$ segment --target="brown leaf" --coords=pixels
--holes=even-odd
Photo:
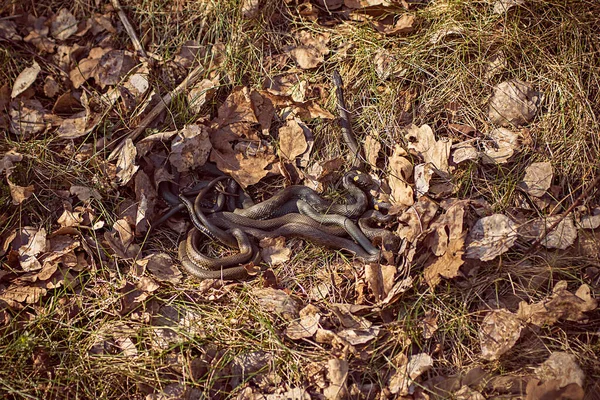
[[[487,135],[491,140],[483,142],[484,152],[481,154],[483,163],[488,164],[501,164],[506,163],[515,152],[519,144],[519,136],[515,133],[505,128],[499,128],[492,131]]]
[[[519,234],[528,239],[532,239],[539,240],[544,237],[540,244],[548,248],[566,249],[572,245],[577,238],[577,230],[574,223],[572,215],[568,215],[564,219],[562,215],[556,215],[554,216],[538,218],[521,227]],[[560,219],[561,220],[552,232],[547,230]]]
[[[218,79],[204,79],[192,86],[187,94],[187,99],[189,108],[192,113],[196,114],[200,113],[201,109],[205,106],[206,102],[212,98],[216,92],[218,85]]]
[[[7,176],[7,181],[9,188],[13,204],[18,205],[33,195],[34,191],[34,187],[35,186],[31,185],[24,187],[14,184]]]
[[[521,185],[528,194],[535,197],[542,197],[550,187],[553,176],[552,165],[548,162],[537,162],[531,164],[526,168],[526,172]]]
[[[135,162],[137,151],[131,139],[127,138],[124,145],[119,154],[117,162],[117,171],[116,175],[119,180],[119,185],[123,186],[128,183],[139,168],[139,166],[135,164]]]
[[[0,288],[0,299],[9,302],[13,301],[18,302],[23,302],[29,304],[33,304],[38,303],[42,296],[44,296],[47,292],[47,290],[43,288],[34,286],[19,286],[13,285],[2,291]]]
[[[432,338],[434,333],[437,331],[438,327],[437,323],[439,315],[429,310],[425,315],[422,322],[423,326],[423,335],[424,339],[428,339]]]
[[[562,352],[552,352],[547,360],[534,370],[535,375],[541,380],[546,382],[552,380],[556,380],[560,388],[574,383],[583,388],[585,380],[585,374],[577,362],[577,357],[573,354]]]
[[[93,76],[99,86],[103,88],[109,85],[116,85],[133,69],[137,61],[135,60],[130,52],[122,50],[112,50],[102,55],[99,60]]]
[[[141,235],[147,231],[150,226],[150,221],[154,220],[155,207],[158,195],[150,179],[144,171],[140,170],[135,177],[135,189],[137,205],[137,208],[135,224],[135,229],[136,235]]]
[[[250,90],[246,87],[235,87],[222,105],[218,108],[218,117],[212,122],[219,127],[222,127],[236,123],[241,122],[253,123],[254,124],[259,122],[255,114],[252,103]]]
[[[0,37],[6,39],[18,41],[22,39],[17,33],[17,29],[16,31],[17,26],[13,21],[7,20],[0,20]]]
[[[321,316],[316,307],[311,305],[308,305],[300,311],[300,319],[291,321],[286,328],[285,333],[290,339],[295,340],[311,337],[316,333],[319,326],[319,323]]]
[[[328,377],[331,384],[323,390],[323,394],[327,400],[339,400],[347,398],[348,394],[346,381],[347,381],[349,370],[349,366],[347,361],[339,359],[330,359],[328,362]]]
[[[241,5],[241,9],[242,17],[245,19],[251,19],[255,17],[259,14],[260,10],[260,0],[243,0]]]
[[[495,310],[486,315],[480,327],[479,335],[482,357],[488,360],[495,360],[512,348],[519,338],[524,327],[523,323],[516,314],[504,309]]]
[[[45,251],[46,251],[46,232],[44,228],[37,229],[30,226],[22,227],[21,234],[21,243],[25,243],[18,248],[20,265],[24,271],[31,271],[41,269],[41,265],[37,259],[36,256]]]
[[[62,8],[53,18],[51,24],[50,30],[53,37],[59,40],[63,40],[67,39],[72,35],[77,32],[78,21],[66,8]]]
[[[307,81],[305,80],[301,80],[301,77],[296,74],[283,74],[272,77],[266,77],[262,87],[275,95],[288,96],[295,102],[302,102],[305,100]]]
[[[409,206],[414,205],[413,190],[408,181],[412,175],[413,167],[410,161],[403,156],[407,154],[400,145],[396,145],[394,151],[389,159],[389,185],[392,192],[391,196],[395,204],[403,206]]]
[[[244,188],[258,182],[270,172],[267,168],[276,158],[269,148],[264,148],[252,154],[236,153],[222,153],[213,148],[211,153],[210,160],[216,163],[218,168],[222,171],[229,174]]]
[[[425,282],[433,289],[437,284],[441,282],[441,277],[448,279],[458,276],[459,269],[464,263],[462,256],[464,253],[464,238],[466,235],[460,238],[449,239],[448,246],[443,256],[436,259],[425,268],[424,273]]]
[[[157,290],[160,286],[159,284],[155,282],[152,278],[146,277],[142,277],[138,283],[136,287],[140,290],[146,292],[153,292]]]
[[[59,218],[58,217],[57,223],[62,227],[75,227],[79,226],[83,222],[83,218],[80,212],[74,212],[69,210],[65,208],[65,209]]]
[[[47,97],[51,98],[55,97],[58,93],[60,89],[59,85],[58,84],[55,79],[51,76],[47,76],[45,79],[44,84],[44,88],[43,86],[44,93]]]
[[[102,200],[100,193],[96,189],[84,186],[72,185],[70,188],[70,195],[76,195],[81,202],[86,202],[92,198],[98,200]]]
[[[298,156],[304,153],[308,147],[303,127],[301,125],[300,121],[296,118],[287,119],[285,125],[279,129],[279,134],[280,154],[288,160],[293,160]]]
[[[11,98],[15,98],[17,96],[22,93],[33,84],[41,70],[41,68],[37,62],[33,61],[33,65],[24,69],[17,77],[14,83],[11,94]]]
[[[517,237],[517,224],[508,217],[501,214],[496,214],[479,219],[472,228],[469,233],[467,248],[465,254],[465,258],[474,258],[483,261],[490,261],[509,250],[515,244]]]
[[[524,125],[531,121],[537,113],[540,100],[540,93],[533,89],[530,84],[521,81],[517,79],[503,82],[494,87],[494,92],[490,100],[488,114],[491,121],[494,124],[506,126],[511,125],[519,126]]]
[[[302,44],[290,50],[288,52],[301,69],[311,69],[316,67],[324,61],[324,56],[328,54],[329,52],[327,45],[330,39],[330,34],[326,33],[312,36],[310,32],[306,31],[300,31],[297,35],[297,41]]]
[[[205,164],[211,151],[212,147],[206,128],[203,125],[186,125],[174,138],[171,145],[171,153],[169,156],[169,160],[174,167],[180,172],[185,172],[196,168]]]
[[[407,130],[405,137],[409,143],[408,148],[417,152],[423,159],[426,163],[430,163],[436,168],[444,172],[448,172],[448,161],[450,153],[451,143],[449,140],[441,139],[436,141],[433,131],[428,125],[422,125],[420,128],[415,125],[411,125]]]
[[[75,68],[70,71],[69,76],[74,88],[77,89],[89,78],[96,76],[98,64],[103,55],[111,51],[110,48],[95,47],[90,50],[88,57],[81,60]]]
[[[365,266],[365,278],[373,294],[376,301],[378,302],[382,301],[393,287],[395,274],[397,270],[394,265],[389,265],[369,264]]]
[[[179,283],[182,278],[182,274],[174,264],[171,258],[166,253],[158,253],[147,256],[142,259],[137,261],[138,264],[145,265],[148,271],[151,272],[156,279],[162,282],[170,282],[174,284]]]
[[[261,255],[264,261],[270,265],[280,265],[285,263],[290,259],[291,249],[285,246],[285,237],[280,237],[276,238],[267,238],[261,239],[259,244],[261,248]]]
[[[377,21],[373,24],[376,30],[384,34],[389,36],[409,33],[413,31],[415,22],[415,16],[410,14],[405,14],[401,16],[401,17],[394,21],[393,19],[390,20],[391,24],[384,23],[383,21]]]
[[[527,400],[583,400],[585,396],[585,393],[581,386],[575,383],[572,383],[564,387],[560,388],[558,381],[554,380],[543,382],[533,379],[528,382],[526,390],[527,394],[525,398]]]
[[[381,144],[379,140],[371,134],[366,137],[364,145],[365,155],[368,162],[370,166],[376,168],[376,165],[380,150],[381,150]]]
[[[415,242],[418,237],[428,228],[430,223],[435,216],[439,207],[433,200],[426,196],[421,196],[417,202],[398,217],[400,224],[397,230],[397,235],[406,239],[410,243]]]
[[[20,101],[16,104],[16,108],[11,108],[9,112],[10,118],[10,131],[15,134],[19,135],[25,139],[37,133],[43,132],[48,128],[44,117],[49,114],[48,112],[41,104],[38,100],[30,99],[26,100]]]
[[[271,288],[264,288],[253,291],[254,296],[256,296],[256,300],[262,309],[267,312],[272,312],[286,320],[290,321],[296,319],[298,316],[298,303],[293,298],[283,291]]]
[[[361,345],[365,344],[377,338],[381,330],[379,327],[373,326],[368,328],[362,329],[345,329],[337,332],[338,337],[349,343],[354,346]]]

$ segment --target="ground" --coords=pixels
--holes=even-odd
[[[598,166],[600,143],[600,3],[593,1],[384,1],[380,0],[246,1],[53,1],[19,2],[7,0],[0,7],[0,392],[8,398],[407,398],[523,398],[600,399],[600,314],[596,301],[600,292],[600,216]],[[200,281],[179,265],[176,248],[191,225],[183,213],[154,229],[148,228],[167,209],[158,184],[176,179],[184,186],[204,177],[205,162],[234,177],[258,201],[291,184],[306,184],[341,202],[346,195],[338,180],[353,162],[342,139],[332,74],[339,70],[354,132],[364,152],[364,169],[379,185],[379,198],[392,204],[390,228],[405,241],[381,263],[367,264],[347,253],[291,239],[261,242],[269,270],[247,281]],[[215,256],[232,250],[212,245]]]

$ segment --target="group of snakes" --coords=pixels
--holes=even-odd
[[[193,189],[179,192],[172,183],[162,182],[158,188],[164,200],[171,205],[171,210],[162,216],[154,225],[162,223],[173,214],[186,210],[194,226],[178,245],[178,257],[187,272],[200,279],[220,279],[235,280],[248,278],[248,271],[243,265],[251,262],[257,266],[261,260],[256,241],[264,238],[297,237],[326,247],[348,251],[367,262],[378,262],[381,256],[380,245],[388,251],[399,247],[400,238],[381,226],[390,222],[391,217],[382,213],[374,207],[374,201],[368,194],[373,182],[369,175],[355,168],[360,166],[353,162],[354,169],[344,175],[341,181],[348,195],[344,203],[336,203],[324,198],[308,186],[294,185],[283,189],[267,200],[255,204],[233,179],[213,169],[214,179],[202,182]],[[359,158],[359,148],[350,128],[349,117],[344,103],[340,75],[334,72],[334,84],[336,88],[343,138],[355,160]],[[237,250],[234,254],[216,258],[203,254],[200,245],[204,237]],[[209,196],[215,200],[207,204]],[[378,245],[373,244],[374,239]]]

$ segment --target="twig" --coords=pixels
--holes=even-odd
[[[577,207],[578,207],[585,198],[588,197],[592,190],[597,187],[600,183],[600,175],[598,175],[592,182],[585,191],[581,193],[581,194],[558,220],[553,223],[544,233],[543,235],[534,242],[526,253],[526,254],[530,254],[537,249],[540,245],[546,238],[564,219],[568,215]]]
[[[204,66],[199,66],[190,72],[190,73],[175,89],[163,96],[161,100],[140,123],[137,128],[122,138],[120,143],[116,147],[108,156],[108,160],[111,161],[117,158],[127,139],[135,140],[146,128],[170,103],[172,99],[184,91],[187,87],[192,85],[197,81],[204,71]]]
[[[125,28],[125,29],[131,40],[134,47],[138,54],[144,57],[148,57],[144,50],[141,43],[138,38],[136,33],[133,27],[128,20],[127,16],[125,14],[122,10],[119,0],[111,0],[111,3],[117,12],[120,19]]]

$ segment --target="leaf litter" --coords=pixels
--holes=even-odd
[[[15,310],[36,305],[58,286],[72,291],[82,270],[91,274],[93,279],[119,279],[123,315],[132,310],[131,318],[152,319],[152,302],[161,303],[164,289],[186,283],[171,253],[141,251],[141,241],[162,205],[156,188],[162,179],[159,172],[167,163],[189,183],[194,173],[210,162],[251,190],[276,178],[295,183],[303,179],[321,191],[344,167],[344,157],[321,159],[312,133],[322,121],[335,119],[322,93],[331,90],[317,75],[335,58],[355,57],[353,46],[339,45],[336,31],[301,28],[286,38],[291,45],[280,48],[278,72],[258,85],[232,85],[231,74],[208,73],[181,96],[193,117],[140,140],[126,139],[115,164],[103,161],[102,149],[108,137],[91,144],[103,119],[126,115],[125,125],[135,127],[155,94],[155,62],[116,45],[109,37],[123,31],[112,10],[80,18],[64,8],[45,17],[27,17],[27,28],[8,20],[0,20],[0,37],[28,43],[42,57],[56,62],[69,78],[32,59],[3,91],[0,107],[9,111],[0,119],[20,141],[52,136],[81,159],[102,170],[92,180],[68,183],[52,218],[53,230],[26,225],[5,245],[10,267],[0,275],[0,298]],[[318,394],[326,398],[346,398],[365,389],[355,383],[353,357],[368,358],[381,340],[388,340],[391,310],[412,289],[443,293],[443,279],[451,286],[460,285],[472,278],[473,262],[507,261],[520,243],[538,240],[549,249],[570,250],[578,237],[577,228],[592,230],[598,228],[597,214],[562,214],[548,207],[540,209],[549,215],[485,212],[474,217],[475,202],[455,198],[454,174],[470,162],[475,169],[513,167],[517,153],[527,151],[523,146],[525,127],[541,116],[541,94],[529,83],[515,79],[494,86],[486,109],[489,126],[459,130],[461,137],[446,137],[437,123],[408,125],[387,144],[387,132],[369,131],[364,147],[367,160],[381,182],[382,197],[391,200],[396,232],[406,240],[398,255],[399,264],[363,265],[331,272],[331,282],[321,282],[306,289],[300,277],[277,277],[250,295],[259,309],[267,312],[281,340],[324,346],[331,356],[319,366]],[[566,321],[582,322],[598,307],[591,287],[583,285],[573,294],[560,281],[546,300],[521,302],[517,311],[491,310],[480,325],[481,358],[497,361],[532,330]],[[410,35],[421,28],[421,15],[412,13],[415,4],[377,1],[323,1],[318,6],[305,2],[297,12],[310,20],[326,24],[339,15],[331,13],[325,20],[321,5],[350,17],[349,26],[361,20],[381,36]],[[527,384],[527,397],[579,395],[585,376],[572,356],[553,353]],[[427,371],[434,367],[434,353],[401,352],[392,358],[382,391],[414,399]],[[19,153],[6,151],[0,163],[14,205],[27,208],[47,187],[36,181],[23,184]],[[100,355],[112,347],[125,357],[135,358],[141,350],[134,324],[110,324],[92,347]],[[540,201],[556,193],[552,181],[557,173],[547,161],[527,166],[518,188]],[[163,68],[189,68],[206,54],[213,54],[212,67],[222,62],[226,47],[221,42],[210,46],[189,43]],[[408,68],[386,47],[370,60],[381,83],[402,80]],[[266,379],[254,359],[270,365],[277,361],[259,350],[246,357],[236,356],[231,370],[239,377],[252,370],[250,392],[258,389],[259,375]],[[156,347],[166,350],[174,343],[183,343],[184,335],[174,333],[177,326],[193,326],[179,318],[171,325],[165,308],[163,319],[154,318]],[[281,238],[261,242],[262,251],[273,267],[290,268],[294,246]],[[425,312],[419,320],[421,340],[435,342],[446,329],[443,313]],[[435,31],[431,43],[448,47],[471,33],[459,26]],[[230,287],[212,281],[188,298],[194,303],[202,296],[212,300],[231,297]],[[457,398],[483,398],[483,390],[464,381],[452,393]],[[240,13],[247,22],[261,17],[260,1],[244,1]],[[128,212],[112,215],[99,205],[112,200],[117,190]],[[505,56],[485,67],[488,81],[507,68]],[[493,11],[505,13],[520,2],[496,2]],[[354,280],[355,299],[345,293],[348,281]],[[287,392],[307,397],[308,391],[290,388]],[[102,262],[102,278],[96,277],[95,262]],[[184,384],[163,391],[188,392]],[[329,302],[345,296],[356,304]],[[557,371],[569,370],[568,379],[562,379]],[[454,121],[449,125],[470,126],[470,122]],[[415,264],[423,267],[422,272],[410,271]],[[99,232],[98,241],[88,233]]]

